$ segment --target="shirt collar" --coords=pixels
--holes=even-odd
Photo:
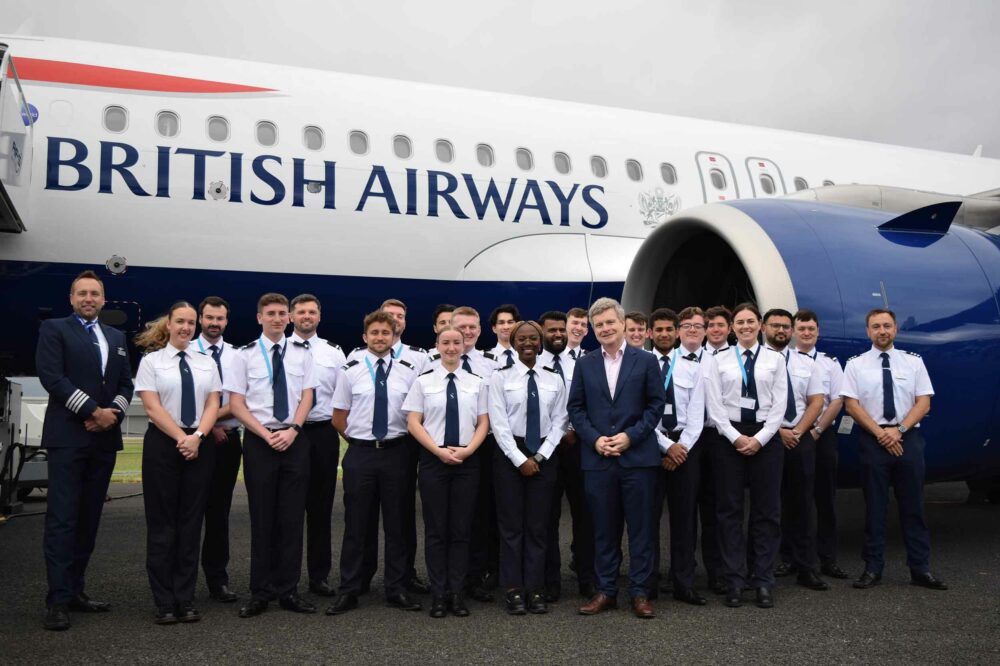
[[[195,341],[195,345],[200,341],[206,351],[214,344],[220,349],[224,349],[224,338],[222,337],[219,338],[218,342],[214,343],[209,342],[202,333]]]
[[[365,359],[366,357],[373,367],[376,367],[379,360],[385,361],[386,367],[391,362],[392,358],[392,353],[388,354],[381,359],[370,351],[366,349],[365,354]]]
[[[515,356],[513,368],[519,376],[527,376],[529,370],[534,370],[536,377],[542,368],[540,361],[540,359],[536,359],[536,362],[534,368],[529,368]]]
[[[84,318],[78,314],[74,313],[74,315],[82,325],[94,324],[98,323],[98,317],[92,320],[88,320]]]
[[[263,344],[266,351],[271,352],[275,344],[279,344],[283,354],[287,343],[287,338],[283,338],[277,343],[273,342],[262,333],[258,341]]]
[[[891,356],[895,349],[894,345],[888,349],[884,352],[876,347],[872,344],[870,351],[877,357],[882,353],[887,353]]]
[[[288,338],[294,343],[300,343],[309,342],[311,347],[318,344],[323,341],[319,336],[315,334],[307,339],[300,336],[297,332],[293,332],[293,334]]]
[[[628,342],[623,339],[621,346],[615,352],[614,357],[608,354],[603,346],[601,348],[602,356],[607,360],[616,360],[623,357],[625,348]]]
[[[759,352],[760,344],[756,341],[753,346],[749,350],[751,354],[755,355]],[[742,356],[746,350],[743,347],[741,343],[737,343],[736,348],[737,346],[738,353]]]
[[[659,363],[664,356],[670,356],[674,353],[674,349],[672,349],[666,354],[661,353],[656,347],[653,347],[652,351],[656,357]]]

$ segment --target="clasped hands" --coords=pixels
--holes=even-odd
[[[102,408],[98,407],[84,422],[85,428],[88,432],[101,432],[106,431],[118,424],[118,415],[122,412],[115,408]]]
[[[624,433],[619,433],[612,436],[602,436],[597,439],[594,446],[595,450],[601,455],[607,457],[618,457],[630,447],[630,438]]]
[[[889,427],[887,428],[881,428],[877,435],[877,442],[892,455],[900,458],[903,454],[903,436],[896,427]]]

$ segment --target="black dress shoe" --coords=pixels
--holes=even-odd
[[[674,599],[691,605],[702,606],[707,604],[707,600],[693,589],[688,589],[677,587],[674,588],[673,595]]]
[[[875,574],[866,570],[862,574],[853,584],[854,589],[869,589],[879,584],[881,581],[882,576],[879,574]]]
[[[283,609],[298,613],[311,614],[316,612],[316,607],[310,603],[301,598],[297,593],[293,592],[286,595],[280,598],[279,603]]]
[[[465,603],[463,595],[459,593],[456,593],[449,596],[449,604],[452,614],[457,617],[466,617],[470,615],[470,613]]]
[[[465,595],[479,602],[486,603],[492,603],[494,600],[494,595],[480,584],[476,583],[467,587]]]
[[[935,577],[929,572],[918,574],[911,572],[911,584],[914,585],[924,587],[930,589],[943,591],[948,589],[948,586],[942,581]]]
[[[708,584],[708,589],[713,593],[719,595],[723,595],[727,593],[728,589],[726,585],[722,579],[715,578],[709,581]]]
[[[431,607],[429,613],[430,617],[435,618],[444,618],[447,614],[448,606],[444,597],[435,596],[432,599]]]
[[[176,615],[179,622],[186,623],[198,622],[201,618],[199,611],[194,607],[192,603],[188,602],[186,603],[179,604]]]
[[[393,595],[386,596],[386,604],[389,606],[401,609],[407,611],[418,611],[422,609],[422,605],[418,602],[412,599],[403,592]]]
[[[774,573],[775,577],[786,577],[796,572],[796,568],[794,565],[782,562],[775,567]]]
[[[554,584],[547,585],[544,594],[544,601],[547,603],[557,603],[561,596],[561,584],[557,583],[552,583]]]
[[[523,594],[520,590],[510,590],[505,594],[506,608],[507,613],[513,615],[525,615],[527,611]]]
[[[759,608],[772,608],[774,605],[772,594],[770,589],[766,587],[757,588],[755,605]]]
[[[545,596],[537,591],[529,595],[527,606],[528,612],[534,614],[543,614],[548,613],[548,608]]]
[[[48,606],[43,625],[46,630],[57,631],[63,631],[69,629],[71,625],[67,606],[63,604],[56,604]]]
[[[154,620],[155,624],[160,625],[170,625],[177,624],[179,620],[173,607],[159,608]]]
[[[230,590],[229,586],[225,584],[219,586],[210,588],[210,597],[215,600],[226,603],[231,603],[238,600],[238,595]]]
[[[830,562],[821,564],[820,573],[824,576],[842,580],[850,578],[849,577],[848,573],[839,567],[836,563]]]
[[[308,590],[311,594],[315,594],[319,596],[331,597],[336,596],[336,590],[330,586],[326,580],[316,580],[314,581],[310,581]]]
[[[85,593],[81,592],[74,597],[68,604],[68,608],[73,611],[93,613],[102,612],[107,612],[111,610],[111,604],[106,602],[91,600]]]
[[[345,613],[358,607],[358,599],[356,595],[350,594],[342,594],[337,597],[332,605],[326,609],[325,614],[328,615],[337,615]]]
[[[816,591],[824,591],[829,590],[829,585],[818,576],[814,570],[800,570],[797,575],[796,583],[800,586]]]
[[[724,603],[727,607],[734,608],[742,607],[743,603],[742,592],[742,588],[734,588],[732,589],[728,589],[725,593],[725,598]]]
[[[416,594],[427,594],[431,591],[429,585],[418,577],[414,576],[404,584],[405,589],[410,592]]]
[[[240,618],[250,618],[261,614],[267,610],[268,604],[266,600],[254,598],[251,598],[249,602],[239,610],[238,614]]]
[[[580,596],[589,599],[593,598],[597,593],[597,587],[595,583],[589,581],[580,583],[578,589]]]

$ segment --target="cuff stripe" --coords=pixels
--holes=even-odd
[[[119,395],[114,400],[114,404],[119,407],[123,414],[128,410],[129,404],[123,396]]]
[[[78,389],[69,398],[66,403],[66,407],[73,412],[78,413],[80,409],[90,396]]]

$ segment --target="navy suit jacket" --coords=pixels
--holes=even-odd
[[[41,325],[36,353],[36,368],[40,381],[49,394],[49,399],[42,432],[41,446],[47,448],[61,448],[94,446],[106,450],[120,450],[122,446],[120,424],[132,398],[133,384],[125,336],[121,331],[99,323],[108,344],[108,358],[105,371],[102,375],[91,337],[74,314],[66,318],[45,320]],[[105,432],[91,433],[86,431],[84,423],[97,407],[113,407],[120,410],[119,424]]]
[[[580,440],[582,469],[587,470],[605,470],[615,461],[625,468],[659,466],[662,461],[654,431],[662,416],[665,403],[665,394],[658,365],[654,355],[626,344],[613,400],[609,391],[603,356],[600,350],[585,355],[576,362],[568,402],[569,417]],[[630,447],[619,457],[603,457],[593,447],[600,436],[612,436],[622,431],[629,437]]]

